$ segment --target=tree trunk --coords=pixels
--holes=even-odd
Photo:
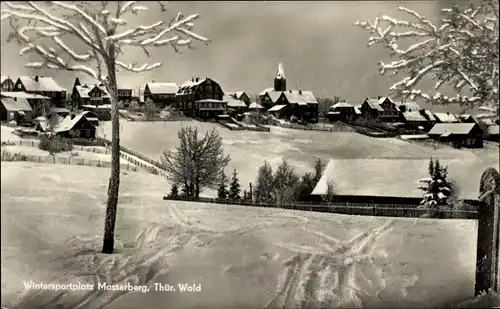
[[[116,72],[114,58],[106,63],[108,75],[108,89],[111,99],[111,113],[112,129],[111,152],[111,175],[109,180],[108,197],[106,209],[105,228],[104,233],[102,253],[111,254],[114,252],[114,234],[119,190],[120,174],[120,160],[119,119],[116,95],[117,91],[116,78]],[[113,46],[111,46],[108,54],[113,56],[116,54]]]

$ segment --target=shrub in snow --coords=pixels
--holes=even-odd
[[[453,193],[453,183],[447,179],[447,173],[448,175],[447,167],[441,165],[439,160],[434,161],[431,157],[429,164],[429,168],[428,169],[430,177],[421,179],[419,181],[420,186],[418,188],[424,192],[423,198],[421,202],[421,206],[435,207],[449,204],[449,200]]]
[[[178,186],[178,185],[174,183],[171,188],[171,190],[168,196],[170,198],[174,199],[179,197]]]
[[[72,144],[67,142],[58,136],[54,136],[52,137],[45,135],[41,135],[40,138],[39,148],[42,150],[47,151],[52,155],[56,153],[64,152],[73,150],[73,146]]]

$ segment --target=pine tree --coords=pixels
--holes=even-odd
[[[171,190],[169,194],[169,197],[175,199],[173,198],[177,198],[179,197],[178,186],[178,185],[174,183],[171,188]]]
[[[241,191],[240,187],[239,180],[237,177],[237,175],[236,168],[234,168],[232,180],[230,185],[229,194],[229,199],[232,200],[238,200],[242,197],[240,195]]]
[[[225,198],[226,200],[228,196],[227,185],[227,177],[223,171],[221,178],[221,182],[218,189],[218,198],[224,200]]]
[[[420,205],[435,207],[433,206],[447,205],[449,199],[453,193],[452,189],[452,182],[447,179],[448,172],[446,166],[442,166],[439,160],[435,160],[431,159],[429,163],[429,174],[430,178],[425,178],[420,180],[419,183],[422,185],[418,188],[424,192],[423,198]]]

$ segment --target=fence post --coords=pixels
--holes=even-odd
[[[499,214],[500,210],[500,174],[495,168],[488,168],[482,175],[480,183],[480,204],[478,208],[479,215],[478,226],[476,267],[475,290],[475,296],[492,290],[498,293],[500,281],[499,264],[499,260],[500,218]]]

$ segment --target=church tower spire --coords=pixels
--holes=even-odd
[[[286,91],[286,78],[284,72],[283,66],[281,62],[279,62],[277,69],[276,75],[274,81],[274,90],[277,91]]]

